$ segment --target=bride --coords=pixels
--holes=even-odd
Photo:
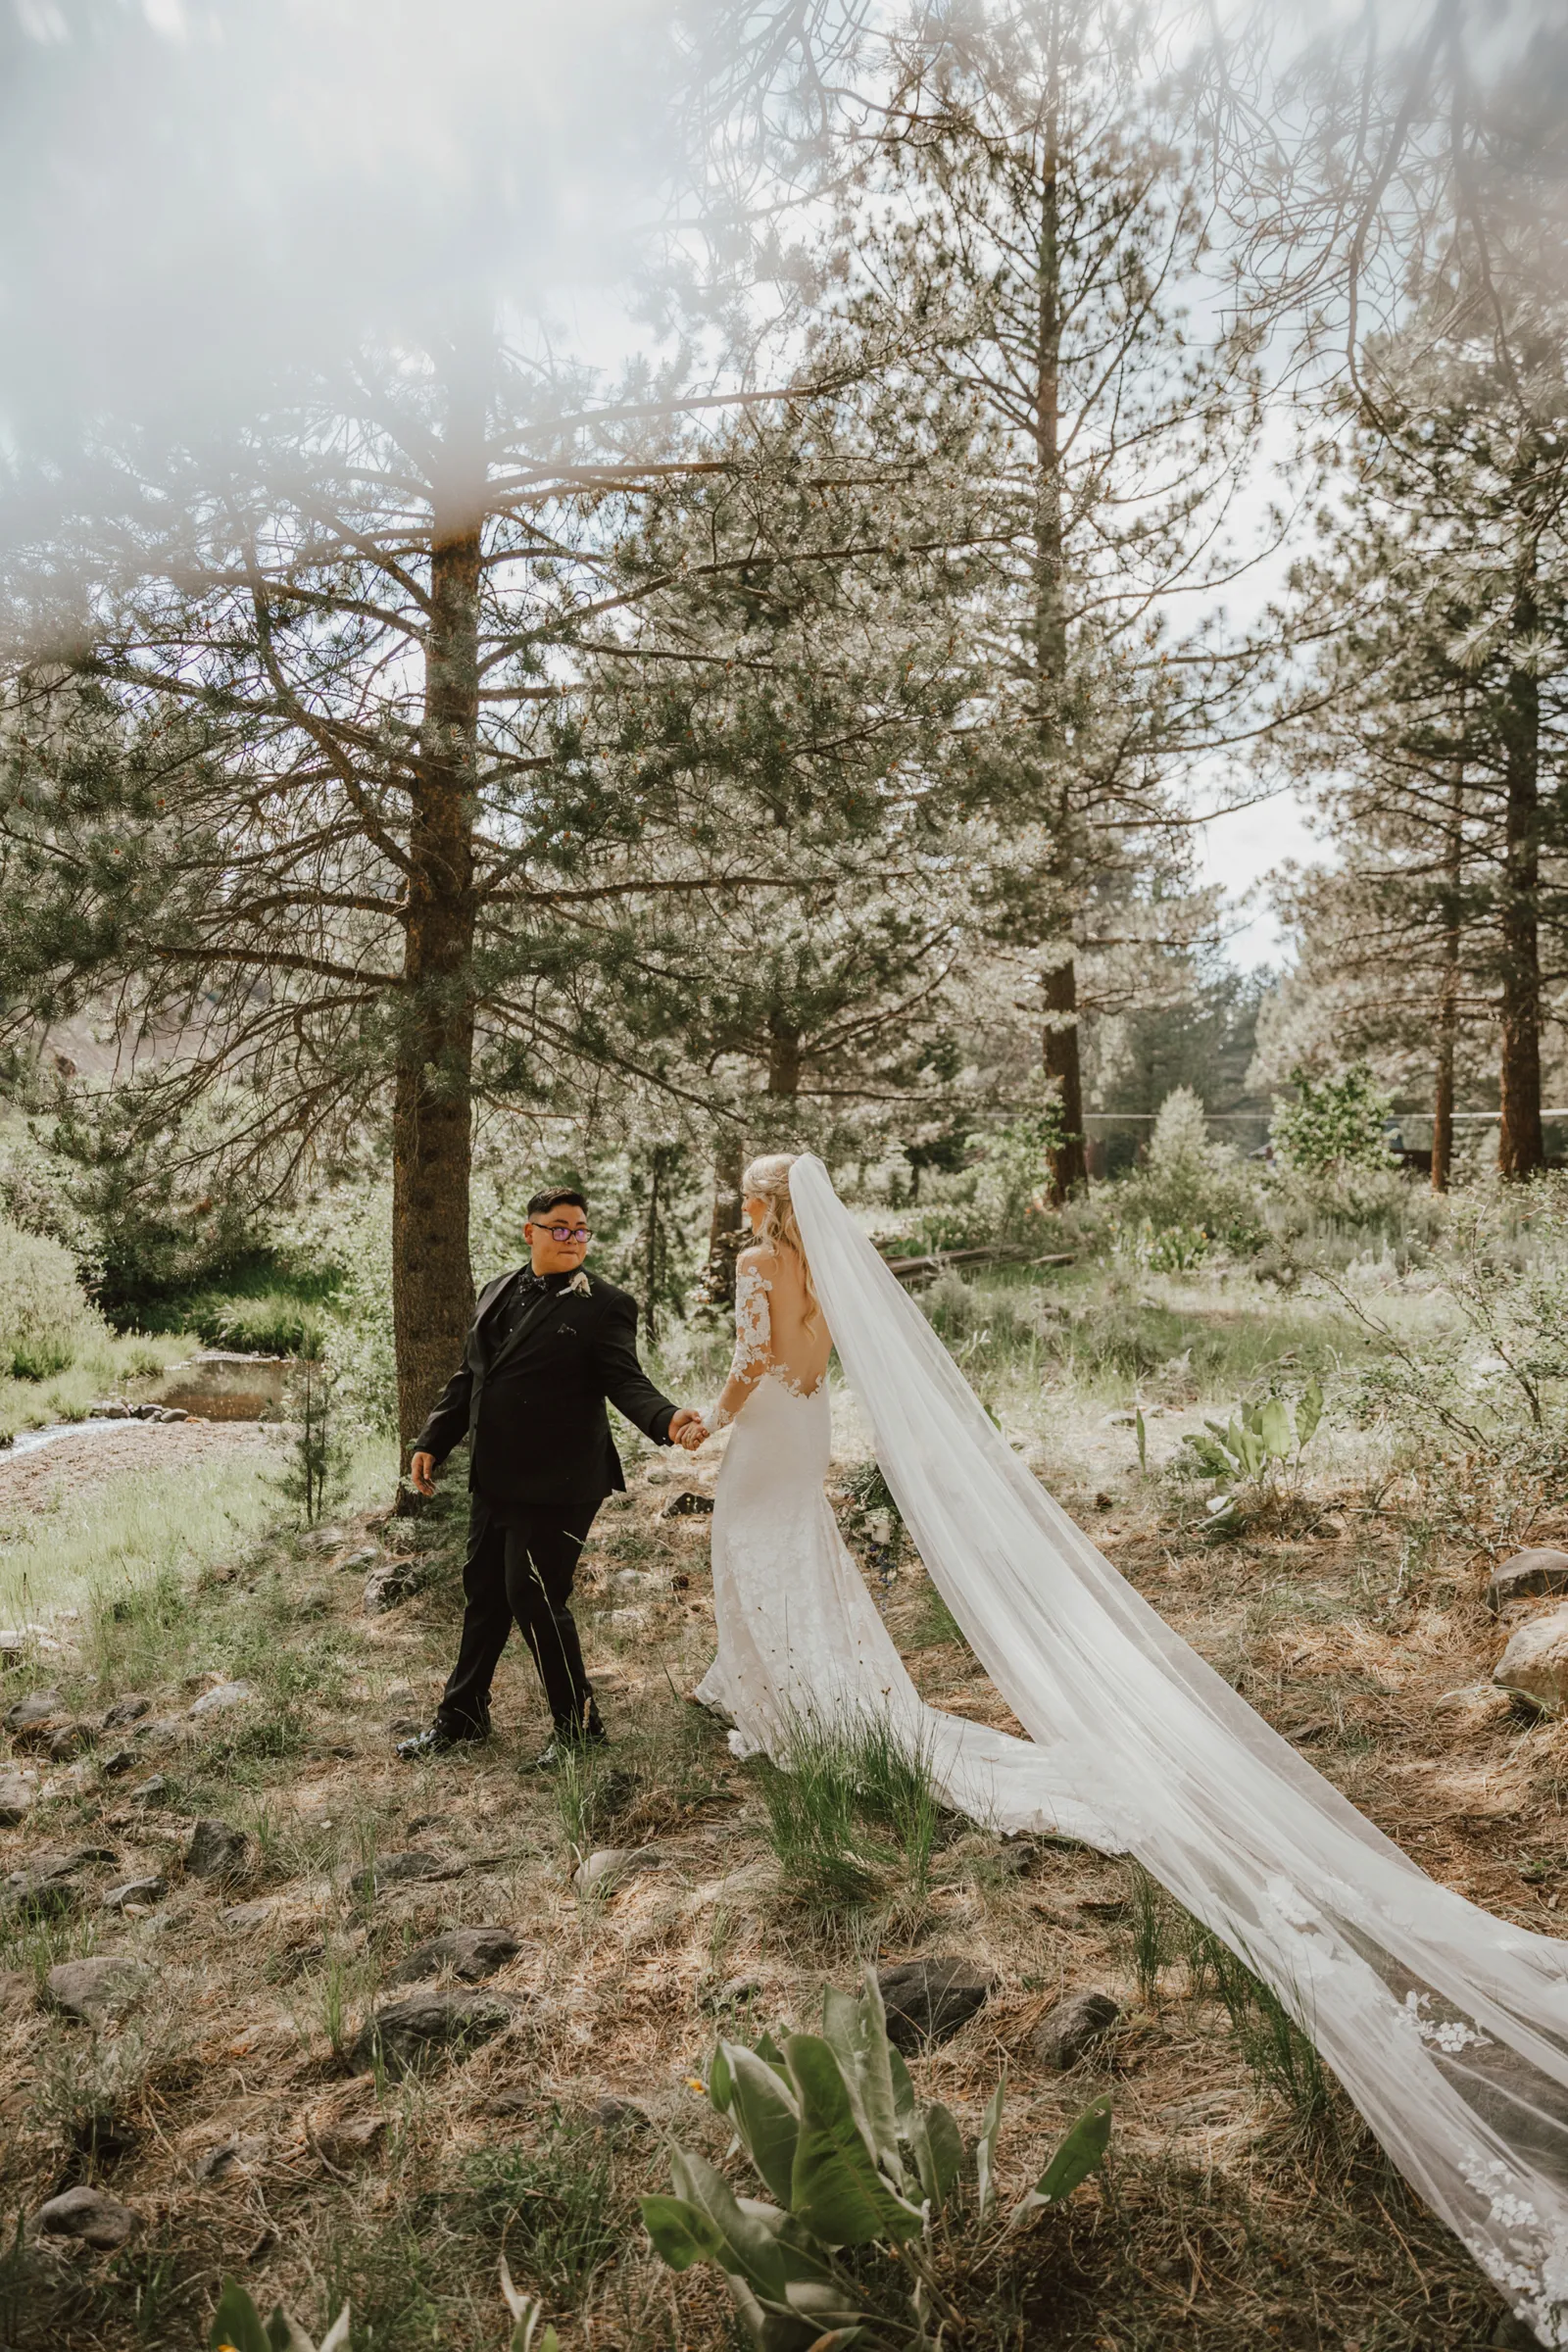
[[[730,1718],[733,1745],[788,1764],[792,1725],[874,1710],[888,1715],[954,1807],[999,1828],[1052,1831],[1135,1857],[1272,1987],[1324,2055],[1393,2158],[1545,2345],[1568,2346],[1568,1945],[1485,1913],[1428,1877],[1325,1781],[1160,1619],[1038,1485],[989,1419],[927,1321],[838,1200],[820,1159],[775,1154],[746,1170],[747,1212],[758,1241],[738,1265],[736,1355],[712,1424],[735,1424],[715,1490],[711,1551],[719,1652],[697,1695]],[[1028,1740],[924,1707],[843,1544],[822,1491],[831,1446],[826,1365],[833,1346],[870,1426],[879,1464],[932,1579]]]

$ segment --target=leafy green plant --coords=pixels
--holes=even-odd
[[[1321,1424],[1324,1402],[1322,1387],[1314,1377],[1293,1403],[1277,1393],[1237,1408],[1226,1424],[1206,1420],[1204,1433],[1191,1433],[1182,1441],[1204,1474],[1224,1482],[1224,1490],[1209,1498],[1209,1516],[1221,1520],[1235,1510],[1237,1487],[1249,1487],[1258,1495],[1272,1488],[1282,1477],[1293,1478],[1299,1474],[1302,1455]]]
[[[316,1524],[341,1494],[347,1483],[349,1456],[336,1395],[336,1376],[318,1333],[307,1333],[288,1384],[287,1403],[297,1423],[288,1457],[277,1484],[285,1498],[298,1507],[307,1525]]]
[[[209,2336],[209,2352],[344,2352],[350,2333],[350,2308],[346,2302],[318,2346],[278,2304],[264,2325],[250,2294],[232,2278],[225,2280]]]
[[[720,2040],[710,2066],[708,2092],[775,2202],[736,2196],[721,2173],[690,2149],[672,2150],[673,2194],[642,2199],[644,2224],[660,2256],[677,2273],[706,2262],[723,2270],[742,2324],[763,2352],[823,2352],[852,2344],[935,2346],[957,2318],[943,2292],[933,2258],[933,2228],[955,2199],[963,2170],[963,2142],[956,2120],[942,2104],[918,2105],[906,2067],[889,2041],[876,1975],[868,1968],[860,1996],[826,1989],[821,2034],[792,2034],[781,2047],[766,2034],[753,2047]],[[996,2166],[1004,2085],[1000,2082],[986,2110],[974,2155],[973,2223],[988,2238],[975,2263],[993,2260],[1004,2240],[1033,2215],[1064,2198],[1103,2161],[1110,2131],[1109,2101],[1101,2097],[1072,2125],[1041,2178],[1000,2220]],[[865,2256],[882,2254],[885,2278]]]
[[[1394,1162],[1387,1133],[1391,1106],[1389,1097],[1376,1086],[1369,1064],[1358,1060],[1337,1076],[1315,1081],[1303,1067],[1293,1068],[1290,1081],[1298,1090],[1295,1103],[1276,1102],[1270,1134],[1277,1155],[1289,1167],[1313,1176],[1334,1170],[1386,1169]]]

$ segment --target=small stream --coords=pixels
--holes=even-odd
[[[138,1425],[121,1417],[101,1416],[17,1432],[10,1444],[0,1447],[0,1460],[17,1458],[65,1437]]]

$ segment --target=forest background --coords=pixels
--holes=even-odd
[[[0,1000],[8,1043],[0,1199],[17,1263],[80,1285],[117,1330],[193,1329],[211,1340],[296,1347],[329,1337],[348,1408],[406,1446],[458,1353],[475,1261],[514,1258],[522,1200],[538,1180],[588,1186],[601,1260],[642,1298],[648,1323],[724,1308],[740,1178],[759,1147],[819,1149],[897,1249],[971,1247],[1087,1226],[1107,1248],[1263,1248],[1298,1221],[1283,1161],[1249,1162],[1279,1103],[1348,1087],[1374,1163],[1314,1214],[1399,1221],[1394,1150],[1443,1192],[1458,1174],[1527,1179],[1547,1166],[1552,1100],[1567,1085],[1560,1015],[1566,60],[1559,27],[1517,8],[1503,23],[1450,6],[1309,39],[1273,10],[1202,24],[1137,7],[627,19],[619,64],[595,68],[583,152],[518,162],[522,117],[552,122],[588,67],[480,8],[437,72],[417,32],[402,63],[376,49],[358,123],[369,147],[252,105],[296,86],[302,54],[247,19],[82,8],[54,25],[17,21],[12,101],[26,131],[15,169],[52,158],[58,198],[5,260],[20,329],[7,373]],[[1292,791],[1313,808],[1327,855],[1279,876],[1284,970],[1242,974],[1227,956],[1224,894],[1200,882],[1194,841],[1214,811]],[[1202,1105],[1204,1165],[1221,1172],[1179,1215],[1126,1176],[1178,1088]],[[84,169],[113,91],[134,86],[153,126],[119,136],[98,166],[138,213],[99,260],[104,181]],[[572,347],[552,295],[639,356],[593,368]],[[246,164],[266,144],[282,198],[260,258]],[[415,61],[433,69],[404,154],[385,117]],[[215,116],[242,165],[197,227]],[[159,232],[176,218],[200,269],[171,272]]]

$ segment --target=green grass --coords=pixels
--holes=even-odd
[[[926,1749],[906,1740],[887,1718],[869,1715],[848,1726],[802,1714],[791,1728],[784,1770],[761,1758],[754,1766],[766,1813],[769,1837],[786,1891],[808,1910],[822,1914],[862,1907],[901,1879],[915,1901],[923,1899],[942,1815]]]

